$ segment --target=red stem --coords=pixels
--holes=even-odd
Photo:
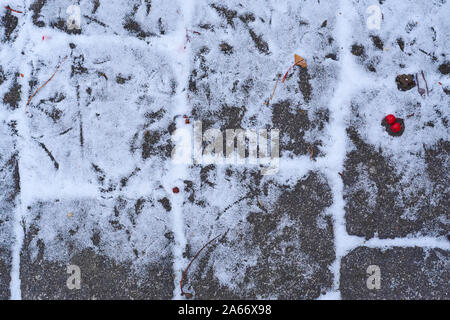
[[[290,66],[286,73],[285,74],[282,80],[282,83],[284,83],[286,79],[288,74],[295,65],[295,64],[291,66]]]
[[[11,11],[18,13],[24,13],[22,11],[18,11],[13,9],[8,6],[5,6],[5,8]]]

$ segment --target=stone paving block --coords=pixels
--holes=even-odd
[[[9,250],[1,249],[0,247],[0,300],[5,300],[9,299],[10,295],[10,287],[9,285],[11,280],[10,276],[11,272],[11,256]]]
[[[186,254],[189,259],[209,240],[218,235],[219,239],[206,249],[194,264],[188,274],[184,290],[193,292],[196,299],[253,299],[257,298],[302,299],[312,299],[327,291],[332,284],[332,275],[329,268],[335,257],[333,243],[333,230],[331,218],[323,213],[331,203],[330,190],[325,180],[317,172],[311,172],[291,185],[281,185],[270,179],[263,178],[259,173],[252,170],[239,171],[228,168],[225,173],[228,187],[226,193],[228,206],[223,205],[224,190],[216,186],[217,181],[221,179],[222,170],[211,167],[204,176],[203,185],[187,183],[186,207],[191,207],[190,203],[203,203],[204,209],[190,212],[186,217],[188,245]]]
[[[164,263],[141,266],[142,270],[135,271],[130,263],[117,263],[101,254],[96,253],[90,249],[86,249],[74,255],[70,260],[59,259],[55,262],[46,260],[39,255],[35,261],[21,260],[25,264],[21,271],[22,288],[22,298],[27,300],[48,299],[52,300],[71,299],[93,300],[151,299],[170,299],[173,293],[174,283],[171,264]],[[67,282],[73,283],[70,266],[78,266],[80,271],[80,289],[68,286]]]
[[[354,128],[350,128],[347,133],[355,148],[355,149],[347,154],[343,176],[344,186],[344,195],[346,202],[346,209],[347,231],[351,234],[370,238],[376,235],[380,238],[387,238],[404,237],[411,234],[434,236],[446,236],[449,232],[449,222],[448,209],[449,205],[448,192],[448,162],[449,146],[448,142],[441,140],[436,145],[424,148],[422,155],[424,161],[418,156],[414,157],[415,165],[424,162],[425,171],[412,173],[414,177],[407,181],[396,169],[394,164],[380,151],[363,141]],[[409,171],[403,174],[411,174]]]
[[[208,6],[198,6],[196,14],[196,32],[189,35],[193,53],[191,74],[189,80],[189,100],[193,107],[192,114],[194,118],[203,122],[203,130],[213,127],[222,129],[275,128],[280,130],[280,151],[288,156],[308,155],[313,148],[313,157],[320,155],[320,147],[325,135],[323,129],[328,121],[328,115],[326,95],[333,92],[337,75],[336,49],[332,35],[334,27],[334,11],[322,5],[299,7],[288,1],[286,5],[290,8],[282,15],[248,1],[244,6],[239,2],[228,2],[224,4],[211,1]],[[295,67],[289,75],[285,83],[281,83],[284,73],[293,62],[293,52],[305,55],[305,59],[310,62],[307,68]],[[281,21],[284,19],[297,19],[299,23],[298,37],[289,37]],[[301,49],[304,44],[312,45],[317,49],[314,54],[305,52]],[[269,101],[277,79],[279,80],[273,99]],[[308,16],[314,14],[318,18],[311,22]],[[247,108],[251,105],[260,106],[255,108]],[[211,17],[220,17],[218,22]]]
[[[358,247],[349,253],[342,259],[341,270],[340,290],[343,299],[402,299],[409,300],[418,299],[449,300],[449,279],[450,275],[449,262],[449,251],[439,249],[426,249],[417,247],[407,248],[398,247],[383,249],[379,249],[363,247]],[[380,276],[379,289],[377,289],[375,277],[377,274],[375,268]],[[376,266],[368,270],[369,266]]]
[[[376,236],[383,238],[405,237],[410,235],[438,237],[447,235],[449,231],[448,199],[449,185],[448,161],[449,157],[447,95],[442,84],[447,77],[438,70],[447,60],[444,48],[450,37],[444,31],[448,26],[443,3],[435,3],[432,7],[425,1],[395,3],[384,2],[378,5],[383,15],[380,28],[371,30],[360,20],[351,21],[354,31],[351,47],[344,49],[350,51],[360,74],[368,76],[366,87],[352,97],[350,105],[351,111],[347,126],[348,145],[349,149],[344,165],[343,177],[346,208],[347,231],[351,234],[370,238]],[[398,136],[394,136],[380,124],[389,113],[403,121],[403,132]],[[410,90],[400,90],[396,83],[396,76],[411,73],[415,80]],[[361,18],[371,3],[367,0],[353,5]],[[400,23],[391,16],[400,10],[405,13]],[[424,88],[425,95],[419,94],[419,86]],[[427,83],[421,77],[422,70]],[[433,51],[423,49],[432,47]]]
[[[14,235],[13,228],[14,216],[17,209],[17,200],[20,190],[20,179],[18,161],[18,157],[16,149],[15,124],[14,120],[9,122],[0,122],[0,214],[0,299],[8,299],[10,295],[9,285],[10,281],[11,265],[11,248],[14,242]]]
[[[37,184],[70,188],[70,184],[81,185],[85,184],[96,185],[102,194],[109,198],[113,192],[123,189],[133,179],[136,185],[132,193],[139,193],[158,188],[161,183],[159,179],[148,181],[147,176],[151,173],[162,178],[164,174],[163,161],[170,157],[172,146],[170,134],[173,121],[168,112],[173,106],[173,94],[178,85],[174,79],[173,72],[162,52],[137,46],[126,46],[108,41],[86,42],[75,39],[60,50],[62,56],[67,53],[68,57],[55,77],[67,80],[67,85],[61,87],[57,81],[52,81],[34,97],[30,104],[29,127],[34,140],[30,148],[38,158],[26,164],[30,177]],[[56,63],[44,55],[45,51],[38,51],[35,63],[36,67],[33,72],[33,84],[29,91],[34,92],[56,67]]]
[[[24,245],[21,254],[21,276],[22,298],[27,299],[169,299],[173,293],[174,285],[171,248],[173,240],[167,227],[167,218],[160,203],[154,201],[150,198],[140,199],[136,202],[129,199],[118,198],[115,202],[100,203],[89,199],[39,201],[29,207],[28,218],[33,217],[26,230]],[[66,272],[69,265],[79,266],[81,273],[81,289],[68,289],[67,280],[71,275]],[[93,221],[97,221],[95,225],[91,225]]]

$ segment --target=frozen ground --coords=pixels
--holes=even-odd
[[[193,262],[182,287],[196,299],[449,299],[449,165],[450,25],[448,0],[235,1],[91,0],[11,0],[0,7],[0,299],[183,299],[179,285],[182,273],[200,247],[219,235]],[[175,129],[192,130],[194,121],[202,121],[203,129],[280,129],[280,171],[273,175],[262,175],[257,165],[175,164],[171,159]],[[416,88],[400,92],[395,81],[398,74],[414,74],[424,70],[430,93],[422,98]],[[380,123],[389,112],[404,120],[405,129],[401,137],[390,136]],[[295,67],[267,105],[276,81],[292,65],[295,52],[306,59],[307,68]],[[72,3],[80,6],[81,30],[67,30],[67,9]],[[71,290],[66,286],[68,265],[80,266],[82,288]],[[367,7],[377,4],[382,14],[380,29],[369,30]],[[379,289],[369,289],[367,268],[372,265],[378,266],[381,276]],[[29,97],[50,78],[64,57],[68,56],[52,80],[27,103]]]

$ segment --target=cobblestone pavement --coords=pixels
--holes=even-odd
[[[360,1],[272,0],[244,1],[192,0],[188,1],[138,0],[15,0],[0,9],[0,299],[440,299],[449,299],[449,159],[450,29],[448,1]],[[250,163],[251,149],[246,152],[247,163],[201,162],[174,163],[170,157],[179,143],[174,137],[183,137],[189,146],[194,126],[201,122],[206,147],[208,128],[224,134],[230,129],[267,130],[273,143],[275,130],[279,130],[279,164],[275,174],[265,174],[261,164]],[[391,113],[404,122],[401,133],[394,135],[380,123]],[[399,74],[417,74],[411,89],[403,91],[395,80]],[[284,74],[294,61],[294,52],[305,59],[307,67],[294,66],[282,83]],[[426,88],[419,71],[423,70],[429,92],[421,96],[416,85]],[[183,276],[183,272],[201,248],[205,247]],[[80,27],[70,27],[79,17]]]

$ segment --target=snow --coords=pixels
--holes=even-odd
[[[179,290],[181,275],[190,260],[185,253],[189,246],[194,253],[210,239],[223,233],[234,245],[216,244],[208,262],[220,284],[238,291],[248,271],[257,264],[262,249],[245,245],[251,242],[247,220],[250,212],[272,211],[284,188],[289,190],[313,171],[330,187],[332,204],[317,217],[317,224],[325,233],[328,217],[332,218],[335,258],[330,267],[334,284],[318,299],[339,299],[341,259],[358,246],[373,248],[412,247],[450,249],[448,242],[439,232],[417,233],[394,239],[364,238],[348,234],[342,174],[347,154],[355,147],[348,137],[347,127],[354,127],[363,141],[381,152],[401,178],[402,192],[395,201],[401,205],[420,190],[422,197],[437,205],[447,189],[436,195],[426,168],[424,149],[448,140],[449,101],[437,83],[449,86],[450,80],[438,72],[432,59],[417,48],[440,57],[448,52],[450,22],[447,17],[450,6],[446,1],[406,1],[378,4],[384,14],[381,30],[368,30],[366,10],[374,1],[260,1],[227,1],[226,6],[238,10],[241,18],[234,17],[231,24],[212,1],[179,1],[169,5],[164,1],[151,1],[151,10],[141,1],[112,0],[96,10],[92,1],[81,1],[83,30],[81,35],[68,35],[51,24],[67,18],[66,9],[73,1],[48,0],[37,19],[46,25],[37,28],[29,8],[33,1],[14,0],[8,5],[22,11],[14,42],[2,43],[0,59],[7,80],[0,84],[0,97],[4,96],[13,83],[11,76],[20,71],[25,77],[16,79],[22,86],[19,105],[16,109],[4,105],[0,112],[0,150],[4,153],[17,152],[20,171],[20,195],[15,201],[10,230],[0,225],[0,247],[12,249],[11,299],[21,299],[20,256],[26,234],[31,224],[40,227],[37,236],[31,243],[36,259],[38,238],[46,245],[45,258],[51,261],[70,259],[75,251],[93,247],[91,240],[94,233],[101,233],[100,248],[94,249],[119,262],[132,261],[136,266],[172,258],[174,279],[173,299],[184,299]],[[320,154],[313,159],[294,148],[280,149],[279,172],[260,179],[269,186],[263,198],[249,196],[248,185],[259,168],[250,162],[242,165],[217,164],[212,170],[204,172],[205,165],[194,164],[188,157],[173,161],[166,144],[189,135],[196,119],[208,119],[205,128],[233,129],[237,127],[270,130],[274,125],[273,105],[289,100],[292,118],[300,107],[311,123],[319,122],[318,113],[327,109],[329,116],[323,127],[312,125],[300,135],[308,145],[316,145]],[[265,104],[279,75],[291,66],[294,52],[300,55],[308,62],[309,85],[314,89],[309,97],[298,89],[298,70],[283,84],[279,83],[271,105]],[[421,98],[415,89],[399,94],[392,70],[407,74],[423,70],[431,90],[429,96]],[[368,194],[368,207],[375,207],[378,188],[369,176],[369,167],[361,165],[357,184],[353,188]],[[406,131],[401,137],[390,137],[379,123],[389,112],[406,120]],[[295,260],[308,280],[320,268],[308,254],[299,250]],[[413,206],[401,214],[403,219],[415,222],[421,210]],[[53,79],[25,106],[29,96],[51,76],[60,63],[60,68]],[[353,55],[350,50],[354,43],[365,45],[366,60]],[[17,137],[8,139],[6,125],[12,121],[17,122]],[[294,221],[283,215],[276,230],[291,226]],[[280,145],[288,145],[295,138],[280,131]],[[123,23],[136,21],[142,30],[125,30]],[[240,110],[235,117],[220,116],[224,108]],[[186,181],[192,181],[196,201],[190,201]],[[219,46],[228,43],[235,54],[225,55]],[[383,49],[374,46],[371,36],[381,36]],[[396,43],[400,36],[406,43],[403,53]],[[174,244],[160,235],[173,232]],[[165,198],[171,203],[169,213],[160,200]],[[194,95],[189,86],[194,77],[197,91]],[[117,230],[111,220],[132,232]],[[331,53],[337,54],[337,61],[324,57]],[[215,30],[199,27],[208,24],[216,26]],[[166,129],[174,123],[176,135]],[[191,121],[187,126],[182,115],[187,115]],[[74,244],[74,251],[67,250],[67,243]],[[245,285],[249,290],[257,285],[251,282]],[[247,22],[242,13],[252,13]],[[171,190],[176,186],[181,191],[178,195]],[[293,243],[282,242],[283,250]],[[441,217],[442,223],[448,225],[448,218]],[[411,21],[405,29],[397,27]],[[326,19],[328,28],[320,27]],[[376,74],[367,70],[376,67]],[[44,147],[52,154],[53,162]]]

